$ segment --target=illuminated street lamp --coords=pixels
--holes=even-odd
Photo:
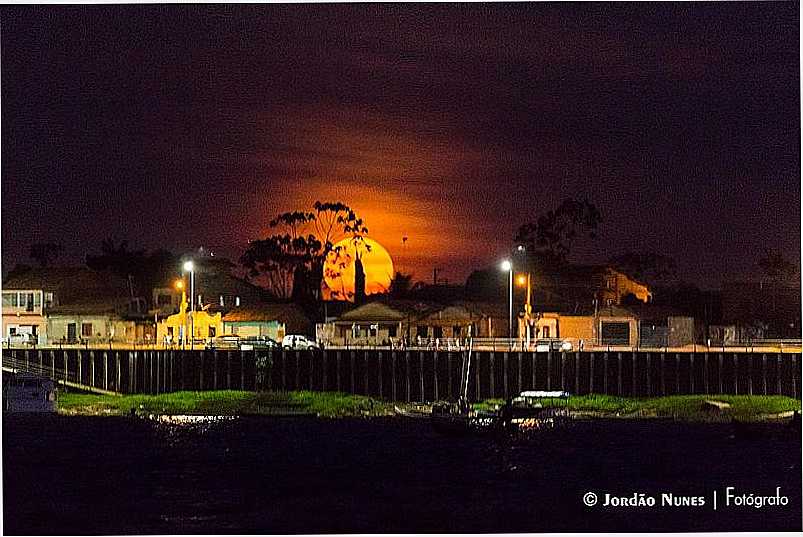
[[[513,268],[512,264],[510,260],[504,260],[501,265],[501,270],[509,272],[509,315],[508,332],[509,346],[512,345],[512,329],[513,307]]]
[[[186,292],[184,283],[183,278],[175,281],[175,289],[181,291],[180,311],[182,322],[181,329],[183,332],[183,338],[181,332],[179,335],[181,341],[182,349],[186,348],[185,347],[186,341],[186,334],[187,330],[185,312],[186,296]]]
[[[190,329],[190,333],[191,351],[194,347],[194,319],[195,303],[194,280],[194,264],[192,260],[189,260],[184,263],[183,267],[184,271],[190,273],[190,288],[191,306]]]

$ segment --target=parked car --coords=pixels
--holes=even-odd
[[[300,350],[319,349],[320,347],[316,342],[309,339],[303,335],[286,335],[282,340],[282,348],[289,350]]]
[[[535,341],[535,352],[570,352],[573,348],[571,341],[556,339],[541,339]]]
[[[32,334],[26,333],[19,333],[15,334],[12,334],[2,339],[3,345],[9,347],[14,346],[16,347],[30,345],[34,345],[36,340]]]
[[[266,349],[269,350],[281,348],[280,347],[279,343],[267,336],[253,336],[240,339],[240,349],[244,350]]]

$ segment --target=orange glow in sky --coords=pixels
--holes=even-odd
[[[328,255],[325,271],[325,282],[324,299],[336,298],[341,299],[353,297],[355,285],[355,262],[358,251],[361,258],[366,277],[366,294],[384,293],[388,291],[394,272],[393,262],[386,249],[376,241],[368,238],[363,239],[365,245],[359,244],[355,245],[352,239],[346,238],[334,245],[341,248],[338,253],[332,252]],[[339,293],[333,296],[332,291]]]

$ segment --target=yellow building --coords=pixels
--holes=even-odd
[[[189,311],[189,306],[186,299],[186,293],[182,292],[182,297],[178,313],[169,316],[157,324],[157,342],[169,345],[182,344],[186,338],[188,343],[190,337],[186,336],[192,328],[195,342],[205,342],[223,334],[222,313],[211,314],[205,310]]]

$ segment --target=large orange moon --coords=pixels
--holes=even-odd
[[[355,280],[355,263],[358,252],[362,262],[366,278],[366,294],[374,294],[388,292],[394,272],[393,263],[387,250],[373,239],[365,238],[355,242],[353,238],[346,238],[335,244],[335,248],[339,248],[339,253],[329,252],[324,269],[324,281],[326,285],[324,292],[324,299],[349,300],[354,300]]]

